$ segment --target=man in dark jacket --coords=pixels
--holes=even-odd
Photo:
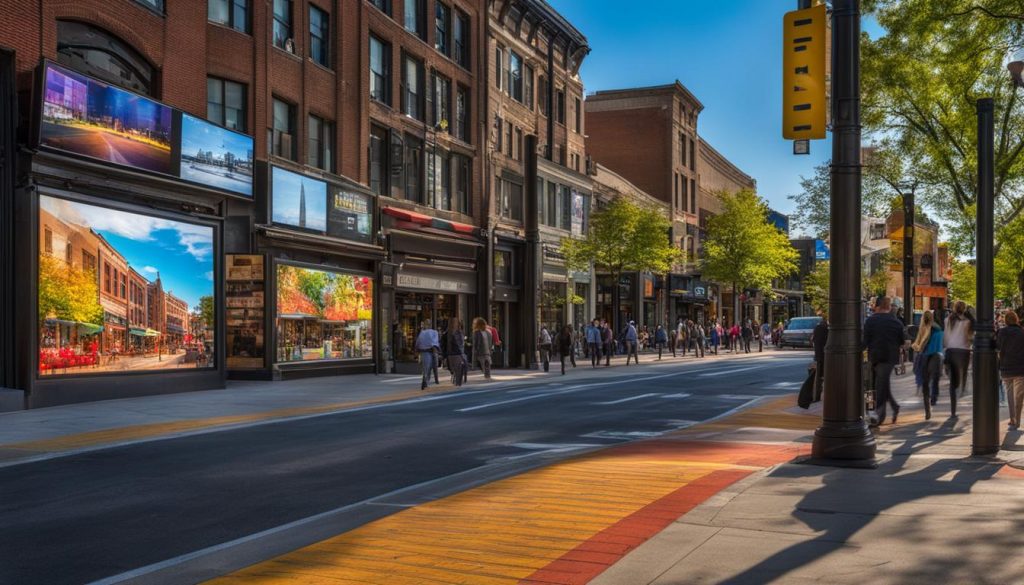
[[[875,380],[875,410],[877,417],[871,426],[878,426],[884,422],[887,404],[893,405],[893,424],[897,419],[900,408],[891,393],[890,379],[893,368],[899,361],[899,348],[907,343],[908,339],[905,327],[892,313],[891,299],[887,297],[878,297],[872,316],[865,321],[863,345],[868,351],[868,359],[873,369]]]
[[[824,374],[824,358],[829,328],[827,320],[827,314],[823,312],[821,316],[821,320],[813,330],[811,338],[814,350],[815,374],[814,396],[813,401],[816,402],[821,400],[823,390]]]
[[[1010,414],[1008,430],[1015,431],[1019,429],[1022,410],[1024,406],[1024,330],[1021,326],[1019,317],[1014,311],[1009,311],[1004,315],[1006,326],[997,331],[996,342],[999,354],[999,371],[1006,391],[1008,407]]]

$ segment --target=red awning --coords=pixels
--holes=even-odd
[[[387,206],[382,208],[382,212],[398,219],[426,227],[431,227],[458,233],[469,234],[473,234],[476,229],[473,225],[447,220],[442,218],[432,217],[420,213],[400,208]]]
[[[402,220],[424,225],[430,225],[432,218],[426,215],[412,211],[394,207],[387,206],[382,209],[383,213]]]

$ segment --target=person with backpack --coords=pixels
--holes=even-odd
[[[627,357],[626,364],[628,367],[631,356],[635,361],[635,365],[638,365],[638,357],[637,350],[638,336],[634,321],[630,321],[624,329],[622,336],[622,340]]]
[[[576,367],[575,358],[573,348],[573,334],[571,326],[565,325],[557,337],[557,349],[559,353],[562,375],[565,375],[565,361],[568,356],[571,363],[574,368]]]
[[[456,387],[461,387],[466,377],[465,342],[465,336],[462,330],[462,324],[461,320],[453,317],[446,336],[446,351],[448,367],[451,372],[453,382]]]
[[[550,356],[552,348],[552,338],[546,326],[542,326],[538,336],[538,345],[540,357],[544,372],[548,372],[549,368]]]
[[[932,397],[937,397],[939,393],[939,378],[941,370],[943,339],[944,333],[935,321],[932,311],[924,311],[912,348],[915,353],[914,365],[915,371],[915,376],[919,378],[925,409],[925,419],[930,420],[932,413]]]
[[[999,372],[1005,388],[1010,420],[1008,426],[1009,431],[1018,431],[1021,423],[1022,406],[1024,408],[1024,330],[1021,326],[1020,318],[1015,311],[1007,311],[1004,316],[1005,326],[999,329],[996,335],[996,343],[999,359]]]
[[[656,328],[654,338],[658,353],[658,360],[662,360],[662,352],[668,342],[668,336],[660,323]]]
[[[477,317],[473,322],[473,334],[472,349],[474,365],[479,365],[484,375],[485,379],[491,379],[491,356],[493,348],[493,344],[491,334],[487,323],[483,318]]]
[[[943,342],[946,352],[946,361],[949,366],[949,384],[951,400],[951,416],[956,418],[956,408],[957,398],[965,393],[968,366],[970,362],[974,331],[974,318],[967,310],[966,303],[958,300],[954,305],[953,312],[947,317]],[[933,399],[932,406],[937,403]]]

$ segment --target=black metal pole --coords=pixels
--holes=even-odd
[[[915,224],[915,197],[913,187],[909,193],[902,194],[904,211],[903,265],[904,279],[904,324],[909,327],[913,324],[914,294],[914,249],[913,251]]]
[[[832,106],[833,110],[833,152],[831,170],[831,230],[832,252],[829,311],[830,329],[826,347],[823,416],[822,424],[815,432],[812,449],[813,461],[827,464],[861,466],[874,466],[876,443],[864,419],[864,399],[862,387],[861,330],[861,259],[860,255],[861,181],[860,66],[860,0],[835,0],[833,4]]]
[[[526,232],[526,256],[524,263],[525,274],[523,292],[521,322],[510,327],[517,326],[522,340],[522,347],[525,354],[525,362],[522,366],[534,370],[537,366],[537,340],[538,336],[540,296],[542,287],[541,268],[541,253],[537,183],[538,167],[537,136],[529,133],[524,140],[525,162],[525,184],[523,189],[524,203],[523,207]]]
[[[977,100],[978,134],[978,172],[976,258],[976,317],[973,368],[973,418],[972,455],[990,455],[999,452],[998,413],[998,386],[996,353],[994,345],[994,268],[994,194],[993,187],[994,165],[994,103],[990,97]]]

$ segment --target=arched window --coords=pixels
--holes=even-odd
[[[57,21],[57,41],[58,62],[80,72],[145,95],[154,96],[155,86],[154,68],[139,53],[126,43],[103,30],[87,24],[73,21]]]

